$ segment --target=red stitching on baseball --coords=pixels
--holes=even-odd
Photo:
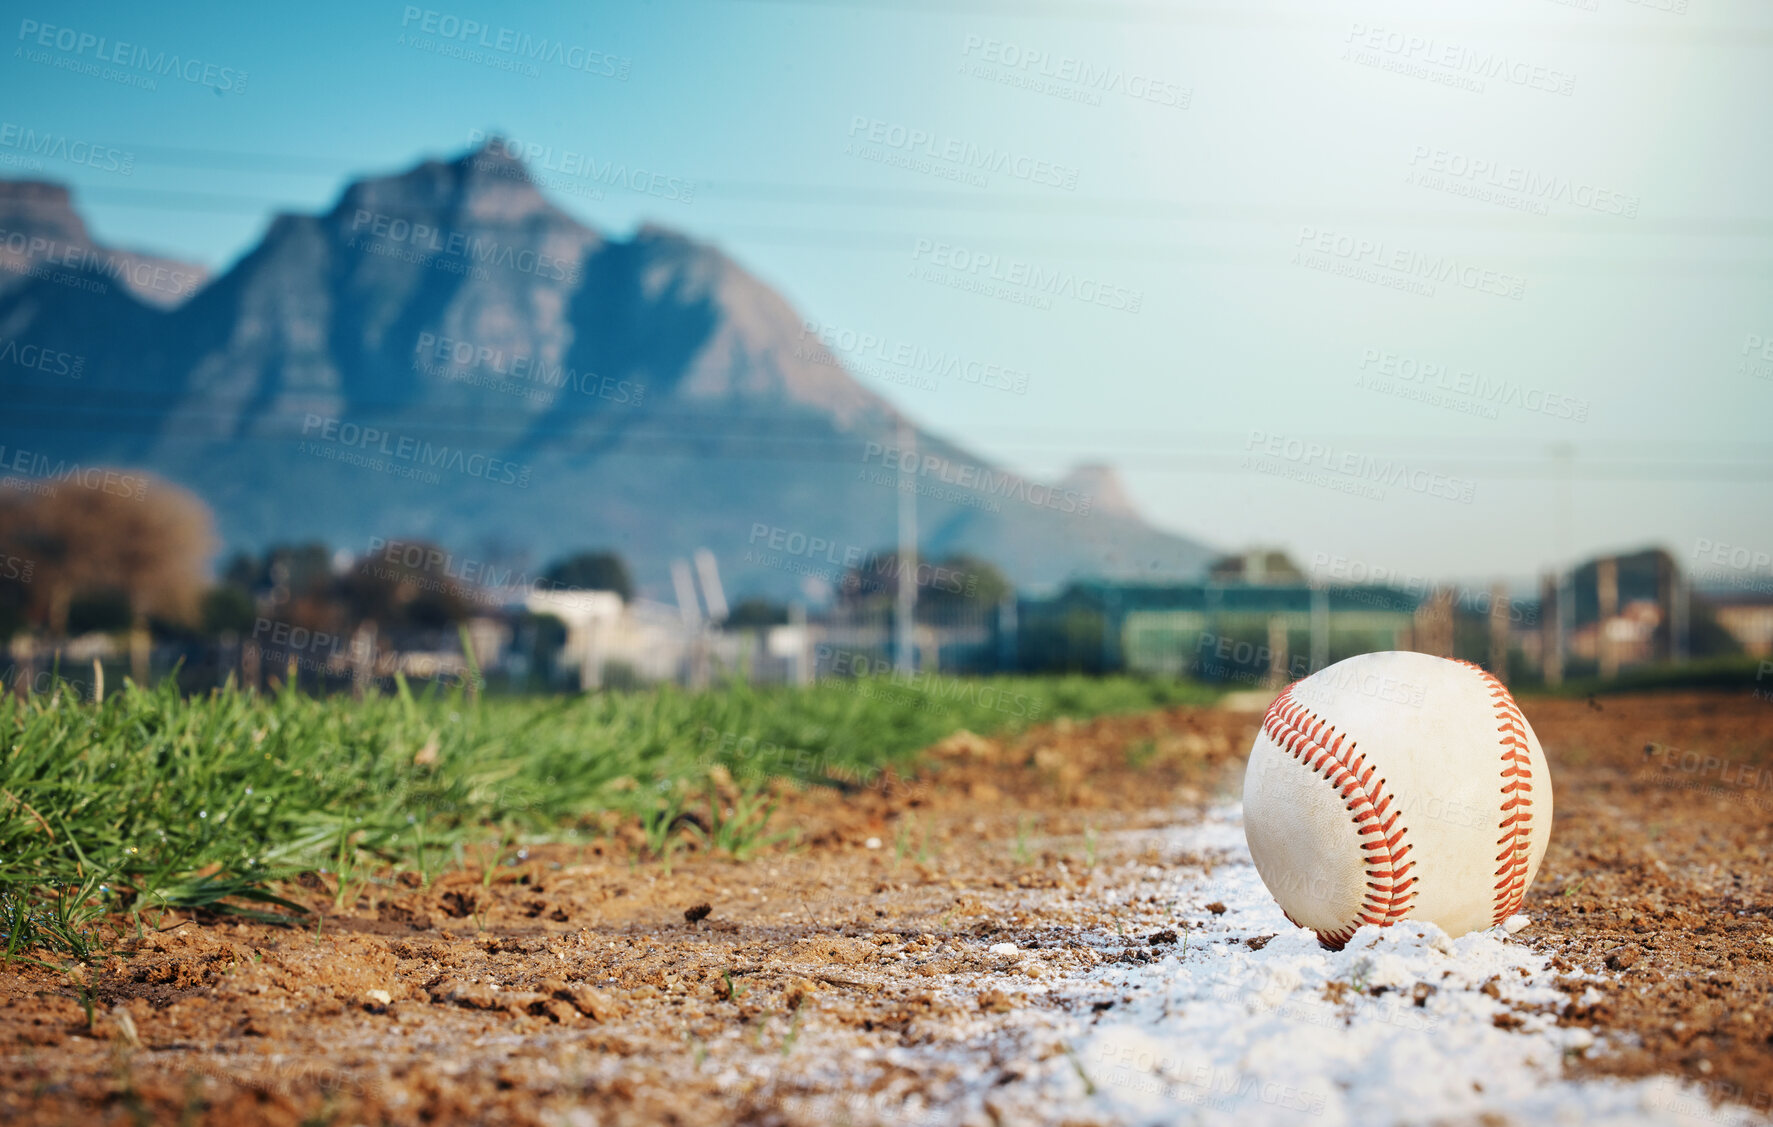
[[[1529,745],[1526,739],[1525,720],[1508,690],[1494,675],[1473,663],[1460,661],[1481,676],[1489,689],[1497,721],[1502,751],[1502,778],[1498,847],[1493,923],[1499,924],[1520,910],[1526,889],[1532,826],[1532,775]]]
[[[1415,863],[1403,860],[1413,847],[1404,842],[1407,828],[1399,824],[1400,810],[1388,814],[1393,798],[1383,790],[1384,779],[1374,780],[1376,767],[1354,752],[1356,744],[1340,732],[1293,699],[1291,684],[1281,691],[1264,716],[1262,728],[1271,740],[1333,786],[1351,815],[1365,856],[1368,893],[1355,920],[1341,928],[1317,931],[1320,942],[1333,949],[1340,949],[1363,923],[1388,927],[1407,912],[1414,897],[1416,878],[1408,876]]]

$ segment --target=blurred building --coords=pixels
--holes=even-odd
[[[1575,658],[1596,663],[1597,669],[1606,661],[1618,667],[1647,663],[1657,657],[1655,645],[1658,630],[1667,619],[1662,608],[1653,600],[1635,599],[1602,621],[1598,619],[1573,630],[1568,640],[1568,653]]]
[[[1735,639],[1746,653],[1763,658],[1773,656],[1773,593],[1737,592],[1707,593],[1707,599],[1719,625]]]

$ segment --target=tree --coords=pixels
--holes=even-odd
[[[245,635],[250,633],[256,620],[256,608],[251,596],[236,586],[224,584],[211,588],[203,597],[201,616],[203,635],[213,637],[229,633]]]
[[[466,619],[473,607],[468,587],[453,577],[430,570],[423,563],[408,564],[407,559],[443,559],[445,554],[422,542],[403,543],[390,543],[390,550],[361,558],[339,583],[340,594],[353,621],[374,623],[385,628],[439,629]]]
[[[118,589],[84,590],[71,599],[68,609],[66,632],[75,636],[93,633],[114,633],[131,629],[135,624],[128,596]]]
[[[30,593],[28,581],[17,575],[0,575],[0,644],[4,643],[27,624]]]
[[[943,557],[938,563],[939,570],[925,577],[920,569],[920,581],[925,584],[919,594],[919,602],[935,609],[964,606],[993,607],[1014,594],[1014,586],[996,566],[985,559],[964,553],[955,553]]]
[[[954,553],[935,560],[919,560],[911,580],[917,585],[918,617],[930,617],[968,607],[983,608],[994,606],[1015,590],[1006,577],[991,562],[963,553]],[[853,607],[884,607],[895,603],[902,571],[896,551],[876,551],[845,574],[839,596],[840,602]]]
[[[790,610],[785,606],[763,598],[751,597],[742,600],[733,606],[725,624],[728,629],[759,629],[788,624]]]
[[[579,552],[548,566],[542,577],[545,582],[564,589],[613,591],[626,602],[632,598],[632,584],[628,568],[619,555],[610,551]]]
[[[332,553],[324,543],[315,541],[299,544],[280,544],[269,547],[261,560],[242,554],[230,562],[225,578],[253,594],[268,594],[278,602],[311,599],[323,599],[329,595],[333,584]]]
[[[346,628],[346,611],[341,602],[338,582],[333,571],[333,553],[323,542],[313,541],[297,544],[278,544],[268,547],[262,557],[238,551],[222,569],[219,585],[211,591],[216,601],[217,624],[226,619],[237,622],[242,600],[253,608],[253,616],[247,624],[249,628],[256,620],[259,607],[264,606],[277,621],[315,631],[338,633]],[[222,590],[235,593],[226,600],[232,611],[222,611]]]
[[[63,478],[47,493],[8,492],[0,504],[0,528],[6,529],[4,550],[32,560],[35,565],[31,617],[53,635],[66,635],[75,598],[104,598],[109,592],[121,597],[135,630],[144,632],[150,616],[174,622],[194,621],[204,587],[208,561],[216,547],[212,516],[207,506],[191,492],[149,475],[93,468]]]
[[[22,534],[25,530],[24,499],[14,490],[0,490],[0,643],[4,643],[30,622],[34,605],[39,560],[27,553]]]

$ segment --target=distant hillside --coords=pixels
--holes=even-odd
[[[803,318],[776,293],[715,248],[656,226],[614,241],[556,209],[496,143],[448,162],[428,161],[398,175],[353,182],[325,215],[279,215],[253,251],[212,280],[189,266],[96,248],[59,185],[0,183],[0,213],[8,227],[81,249],[53,269],[21,255],[0,262],[0,337],[78,361],[78,372],[0,362],[9,473],[45,476],[72,462],[110,461],[148,467],[196,490],[216,508],[223,538],[237,548],[312,537],[360,553],[376,538],[424,537],[472,558],[531,567],[578,547],[612,546],[629,559],[643,591],[667,594],[669,560],[705,545],[713,550],[734,593],[811,594],[840,573],[846,556],[890,545],[895,537],[899,414],[802,333]],[[1020,584],[1053,584],[1075,575],[1183,577],[1197,574],[1211,552],[1199,543],[1152,528],[1130,507],[1111,472],[1096,468],[1054,488],[1019,478],[930,433],[919,433],[915,486],[926,555],[964,550],[996,561]]]

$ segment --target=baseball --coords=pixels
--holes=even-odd
[[[1532,729],[1502,683],[1477,665],[1413,652],[1378,652],[1346,659],[1286,687],[1267,710],[1250,755],[1244,790],[1245,834],[1259,875],[1290,920],[1315,931],[1325,945],[1339,949],[1363,925],[1389,926],[1404,917],[1433,922],[1453,936],[1499,924],[1518,910],[1544,855],[1552,822],[1552,792],[1547,761]]]

